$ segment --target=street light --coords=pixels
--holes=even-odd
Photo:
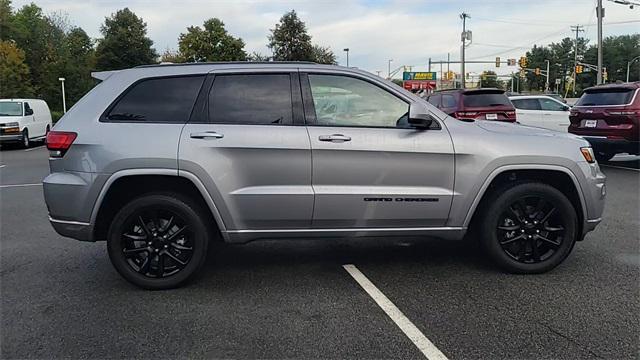
[[[627,64],[626,82],[629,82],[630,68],[631,63],[632,63],[636,60],[640,59],[640,56],[638,56],[630,60]]]
[[[389,59],[388,62],[388,79],[391,79],[391,73],[390,75],[391,69],[391,64],[393,60],[394,59]]]
[[[346,66],[349,67],[349,48],[345,48],[342,50],[346,52]]]
[[[62,93],[63,109],[63,113],[66,113],[66,102],[65,93],[65,89],[64,85],[65,79],[64,77],[61,77],[58,79],[61,83]]]

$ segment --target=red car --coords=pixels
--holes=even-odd
[[[628,153],[634,155],[640,154],[640,81],[631,83],[613,84],[603,85],[587,88],[571,110],[569,117],[570,121],[569,132],[583,137],[591,143],[597,159],[601,161],[606,161],[612,158],[616,153]]]
[[[514,107],[503,90],[491,88],[484,88],[480,89],[456,89],[439,91],[432,94],[426,100],[449,115],[461,120],[488,120],[512,122],[516,122],[516,112]]]

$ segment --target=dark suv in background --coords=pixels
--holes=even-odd
[[[485,88],[481,89],[456,89],[439,91],[432,94],[426,100],[449,115],[461,120],[492,120],[512,122],[516,122],[516,114],[515,109],[503,90],[491,88]]]
[[[628,153],[634,155],[640,154],[640,95],[640,82],[619,84],[609,84],[587,88],[570,112],[570,121],[569,132],[583,137],[591,143],[599,161],[606,161],[612,158],[616,153]]]

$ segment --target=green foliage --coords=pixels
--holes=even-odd
[[[100,29],[104,39],[99,40],[96,50],[96,66],[98,70],[109,70],[129,68],[145,64],[155,63],[158,56],[156,52],[152,47],[153,41],[146,36],[147,32],[147,26],[144,21],[127,8],[118,11],[110,17],[105,18],[105,22]]]
[[[164,53],[161,55],[160,60],[161,62],[176,63],[181,63],[185,62],[184,58],[182,56],[179,52],[173,51],[169,49],[166,49]]]
[[[51,111],[52,121],[55,124],[64,114],[62,111]]]
[[[33,89],[31,85],[29,68],[25,61],[25,56],[24,52],[16,46],[14,42],[10,41],[0,41],[0,98],[10,98],[33,97]]]
[[[277,61],[314,61],[314,53],[310,35],[308,35],[305,23],[299,18],[295,10],[291,10],[283,15],[275,28],[270,30],[271,34],[267,37],[269,41],[268,46],[273,52],[273,59]]]
[[[481,75],[482,77],[482,87],[485,88],[496,88],[503,89],[504,85],[504,83],[497,78],[497,74],[493,71],[486,71]]]
[[[179,37],[179,50],[181,58],[188,62],[221,61],[246,61],[247,55],[244,49],[244,41],[240,38],[235,38],[227,32],[222,21],[216,18],[212,18],[205,21],[202,28],[195,26],[188,27],[186,33],[181,33]]]
[[[324,64],[336,65],[337,61],[336,57],[332,50],[328,47],[321,47],[323,46],[314,45],[312,48],[312,61],[317,63]]]

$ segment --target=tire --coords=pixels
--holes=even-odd
[[[155,290],[175,288],[185,283],[195,275],[205,262],[209,240],[211,233],[202,209],[190,198],[174,194],[150,194],[139,197],[126,204],[114,217],[108,231],[107,246],[111,262],[120,275],[133,284],[142,288]]]
[[[599,150],[601,151],[596,150],[595,153],[596,160],[599,162],[605,162],[611,160],[616,154],[615,152],[609,151],[605,151]]]
[[[479,220],[479,239],[482,247],[490,258],[501,268],[509,273],[528,274],[544,273],[553,269],[565,260],[573,248],[578,236],[578,217],[575,209],[567,197],[554,187],[542,183],[532,182],[520,182],[495,190],[480,210],[482,215]]]
[[[23,148],[29,148],[31,144],[30,142],[28,129],[26,128],[25,128],[22,133],[22,139],[21,144]]]

